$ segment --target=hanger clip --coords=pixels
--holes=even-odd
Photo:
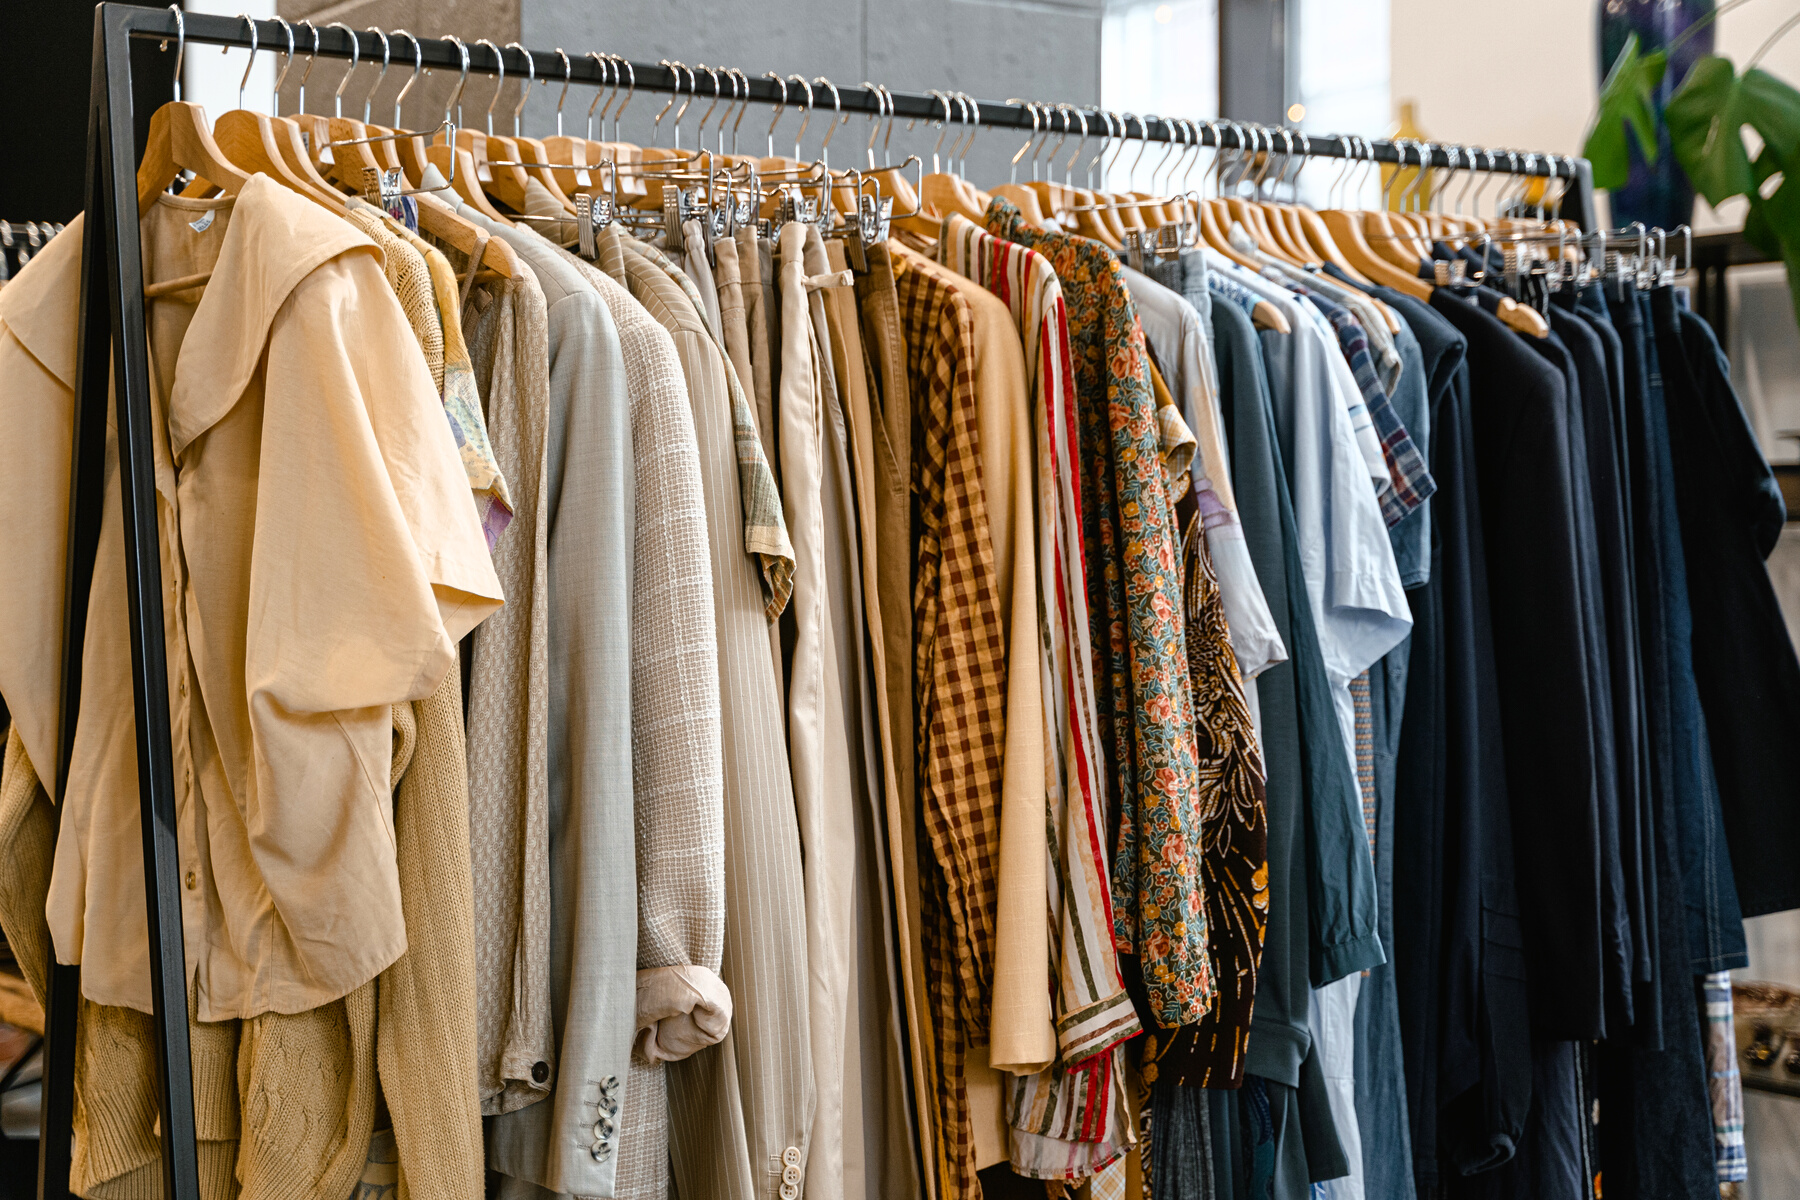
[[[1130,264],[1134,270],[1142,272],[1147,264],[1147,257],[1156,254],[1156,246],[1153,232],[1146,230],[1126,230],[1125,246]]]
[[[1179,257],[1182,247],[1182,226],[1171,223],[1159,227],[1155,232],[1154,250],[1159,259],[1172,260]]]
[[[404,207],[399,200],[405,189],[404,176],[399,168],[387,169],[363,168],[362,199],[378,207],[396,220],[404,222]]]
[[[808,224],[816,223],[818,214],[816,201],[799,193],[797,189],[785,189],[776,212],[775,221],[778,226],[793,222]]]
[[[598,257],[596,232],[611,223],[615,216],[612,199],[606,196],[596,197],[584,192],[578,192],[574,198],[580,255],[591,261]]]
[[[879,199],[864,192],[859,198],[858,211],[859,240],[861,246],[872,246],[888,239],[894,199],[885,196]]]
[[[663,224],[665,249],[672,255],[679,255],[685,253],[685,237],[682,225],[682,214],[681,194],[679,189],[665,185],[663,192]]]

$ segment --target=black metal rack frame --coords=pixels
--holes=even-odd
[[[77,363],[56,788],[61,796],[67,780],[79,706],[83,630],[101,520],[109,372],[117,426],[155,1035],[164,1194],[170,1200],[199,1200],[171,747],[140,244],[129,49],[133,38],[251,48],[249,23],[241,19],[102,3],[96,6],[80,307],[81,350]],[[79,968],[57,965],[52,954],[47,1002],[38,1192],[39,1200],[67,1200],[69,1189]],[[1309,137],[1302,153],[1311,157],[1372,157],[1375,161],[1492,170],[1434,147],[1397,147],[1391,142]],[[1569,179],[1566,207],[1584,228],[1594,228],[1591,172],[1583,158],[1509,155],[1505,173]],[[945,105],[937,96],[893,92],[890,105],[872,89],[838,88],[837,100],[843,112],[938,120]],[[316,53],[342,59],[378,53],[374,35],[320,29]],[[978,125],[1033,130],[1042,118],[1024,105],[978,102]],[[526,74],[526,54],[475,47],[469,51],[474,72]],[[686,81],[660,64],[631,63],[635,88],[655,92],[687,91]],[[464,53],[449,41],[423,39],[417,57],[425,67],[461,71]],[[1246,146],[1240,126],[1200,123],[1200,145]],[[592,59],[570,59],[569,80],[594,87],[614,83]],[[1152,118],[1121,136],[1167,142],[1175,137],[1171,123]],[[770,105],[784,100],[775,82],[751,77],[747,99]],[[564,60],[553,52],[531,51],[531,68],[558,80]],[[256,22],[256,43],[266,49],[287,42],[276,21]],[[411,51],[394,47],[396,59],[411,63]]]

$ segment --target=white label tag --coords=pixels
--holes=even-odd
[[[204,233],[214,221],[217,209],[208,211],[196,220],[189,223],[192,230],[197,233]]]

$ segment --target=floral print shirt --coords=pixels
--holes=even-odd
[[[1114,830],[1111,867],[1116,948],[1138,956],[1152,1018],[1164,1028],[1195,1024],[1209,1011],[1216,991],[1209,960],[1201,865],[1202,834],[1193,708],[1189,685],[1176,520],[1165,481],[1145,340],[1118,261],[1102,244],[1071,234],[1034,228],[1006,200],[994,199],[985,215],[989,233],[1037,250],[1057,272],[1066,302],[1079,417],[1084,539],[1090,560],[1088,605],[1096,663],[1095,679]]]

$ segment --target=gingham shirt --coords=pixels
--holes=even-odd
[[[920,518],[914,603],[918,813],[929,852],[920,854],[922,930],[938,1090],[928,1101],[937,1139],[940,1194],[949,1197],[980,1195],[964,1072],[965,1032],[985,1032],[993,958],[1007,659],[981,474],[974,375],[974,332],[971,308],[927,259],[896,248],[893,257],[915,416],[913,483]]]

